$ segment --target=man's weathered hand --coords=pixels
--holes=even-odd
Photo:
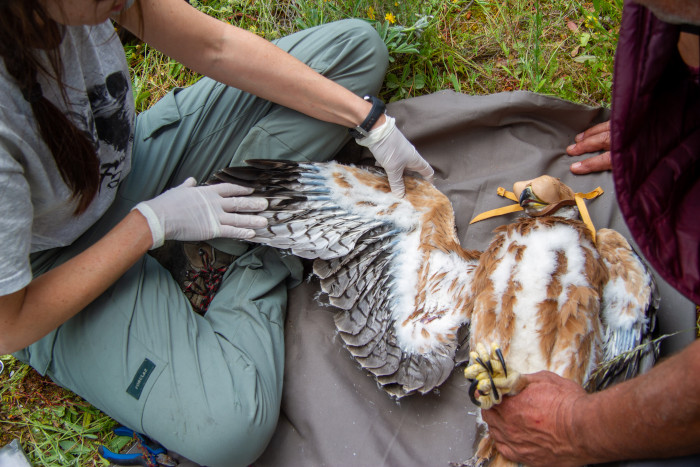
[[[572,381],[560,377],[552,372],[543,372],[521,376],[527,385],[518,395],[505,397],[502,403],[482,412],[483,419],[489,426],[489,432],[499,452],[509,459],[528,465],[584,465],[587,461],[579,456],[576,444],[576,434],[571,431],[575,404],[588,395],[581,386]]]
[[[576,136],[575,143],[567,147],[566,151],[569,156],[579,156],[586,153],[601,151],[606,151],[600,154],[572,164],[570,168],[571,172],[575,174],[585,174],[607,170],[611,170],[610,145],[610,122],[606,121],[590,128]]]

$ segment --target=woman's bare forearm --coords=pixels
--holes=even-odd
[[[321,75],[302,62],[268,41],[250,32],[222,22],[195,9],[180,0],[155,0],[142,3],[142,19],[135,8],[131,8],[121,20],[123,25],[154,47],[191,68],[211,78],[318,119],[350,127],[358,126],[369,113],[371,105],[355,94]]]
[[[25,288],[15,293],[0,297],[0,354],[7,354],[23,348],[40,339],[76,314],[101,294],[132,266],[152,246],[152,236],[145,219],[138,211],[132,211],[104,237],[80,254],[35,279]]]

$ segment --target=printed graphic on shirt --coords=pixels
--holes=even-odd
[[[88,89],[88,97],[94,119],[92,125],[88,125],[93,141],[97,148],[101,162],[100,173],[100,188],[108,188],[113,189],[117,187],[122,177],[123,164],[126,158],[126,152],[130,146],[132,117],[131,108],[127,103],[127,97],[130,92],[128,77],[120,70],[107,76],[104,84],[100,84]],[[94,141],[95,134],[98,141]]]

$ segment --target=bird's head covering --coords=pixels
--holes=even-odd
[[[528,215],[536,217],[551,214],[562,207],[576,204],[574,191],[557,178],[547,175],[543,175],[534,179],[530,180],[516,182],[513,187],[513,192],[520,205]]]

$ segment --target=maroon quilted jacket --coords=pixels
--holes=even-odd
[[[646,9],[628,1],[624,8],[615,64],[611,113],[611,154],[616,192],[620,207],[632,234],[645,257],[665,280],[695,303],[700,304],[700,87],[678,53],[677,44],[680,27],[662,22]]]

